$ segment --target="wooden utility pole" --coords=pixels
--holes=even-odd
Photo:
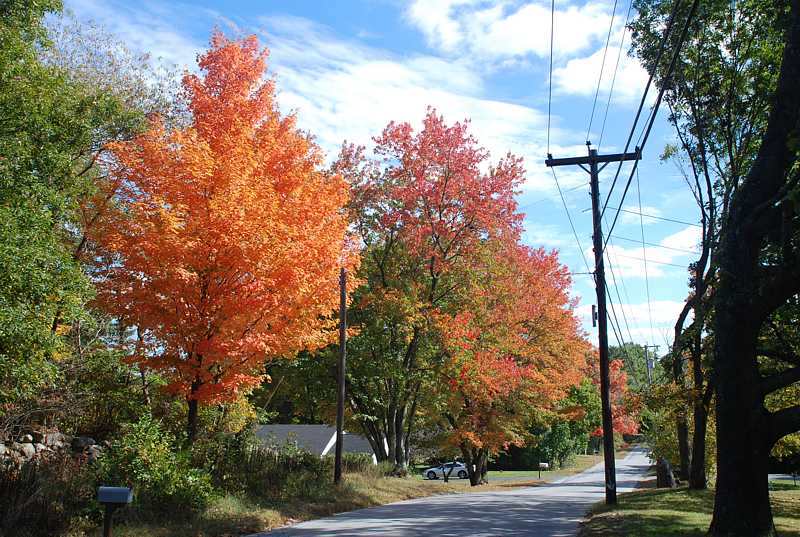
[[[652,384],[652,374],[654,363],[650,360],[648,352],[648,348],[653,348],[653,361],[656,357],[656,355],[659,345],[644,345],[645,360],[648,378],[648,384]]]
[[[612,409],[611,408],[608,340],[607,327],[606,292],[603,253],[603,239],[601,221],[601,210],[599,206],[599,173],[608,163],[640,159],[640,152],[638,148],[632,153],[598,155],[597,150],[591,148],[591,143],[587,140],[588,156],[555,159],[549,154],[545,162],[548,167],[571,165],[578,165],[590,174],[593,224],[593,242],[595,262],[595,278],[598,314],[601,394],[605,476],[605,492],[606,504],[612,505],[617,503]],[[597,167],[601,162],[603,167]]]
[[[337,405],[336,428],[335,456],[334,475],[334,483],[339,484],[341,480],[342,470],[343,426],[344,412],[345,386],[346,344],[346,330],[347,326],[346,313],[346,282],[347,276],[346,271],[343,267],[340,272],[340,304],[339,315],[340,319],[339,334],[339,353],[337,383]]]

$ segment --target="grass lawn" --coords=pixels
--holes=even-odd
[[[542,471],[540,480],[538,470],[496,470],[488,472],[489,487],[496,482],[522,482],[524,486],[533,486],[558,479],[581,472],[603,461],[602,455],[577,455],[571,464],[564,468],[550,471]],[[422,468],[415,474],[415,478],[422,480],[432,485],[444,482],[441,478],[434,480],[428,480],[421,474]],[[468,479],[459,479],[454,476],[450,478],[450,483],[470,488]],[[487,490],[485,486],[473,490],[480,491]],[[523,486],[519,484],[515,486]]]
[[[713,491],[691,491],[687,489],[648,489],[619,495],[619,505],[613,510],[601,504],[596,505],[579,534],[580,537],[629,537],[662,536],[701,537],[705,535],[711,520],[713,509]],[[800,486],[782,483],[776,484],[772,483],[771,488],[771,500],[776,527],[780,537],[800,537]]]

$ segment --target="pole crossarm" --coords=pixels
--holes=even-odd
[[[638,160],[641,159],[641,152],[638,146],[634,152],[621,153],[601,155],[576,157],[559,158],[555,160],[550,153],[545,161],[546,167],[552,167],[572,165],[590,165],[593,161],[598,164],[603,163]]]

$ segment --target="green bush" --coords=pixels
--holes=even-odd
[[[333,459],[328,457],[321,458],[291,442],[281,445],[265,445],[248,430],[234,435],[218,435],[195,446],[193,453],[195,465],[203,467],[210,474],[214,485],[224,491],[266,501],[278,501],[300,498],[313,500],[328,497],[332,492]],[[351,461],[356,465],[362,462]]]
[[[372,473],[373,469],[375,466],[372,459],[372,455],[365,453],[342,453],[342,469],[344,473]],[[330,458],[332,465],[334,462],[334,456],[329,454],[326,458]]]
[[[126,427],[121,437],[112,443],[100,459],[97,468],[97,479],[99,484],[113,486],[131,486],[134,490],[134,505],[147,510],[161,510],[184,509],[199,510],[206,507],[215,494],[210,477],[203,469],[192,468],[188,457],[185,453],[173,451],[177,440],[148,415]]]

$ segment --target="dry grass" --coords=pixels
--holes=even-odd
[[[262,505],[229,495],[220,498],[201,514],[193,517],[176,515],[170,520],[146,521],[130,521],[115,527],[114,535],[120,537],[228,537],[268,530],[306,520],[323,517],[346,511],[431,495],[458,492],[458,488],[449,484],[439,483],[433,487],[428,483],[411,478],[396,478],[380,477],[361,474],[346,474],[344,481],[338,492],[323,500],[310,502],[301,500],[267,505]],[[98,529],[88,534],[95,536],[101,535]]]
[[[338,513],[410,499],[442,494],[479,492],[540,485],[564,477],[578,473],[603,460],[599,455],[579,455],[571,467],[542,473],[542,480],[535,479],[536,472],[504,472],[509,478],[503,477],[501,472],[490,473],[490,484],[477,487],[469,487],[469,481],[456,479],[444,484],[443,480],[429,481],[413,477],[404,478],[384,477],[377,474],[346,473],[343,485],[339,490],[318,501],[301,500],[263,505],[238,497],[227,495],[215,501],[213,505],[197,516],[175,514],[169,519],[128,521],[115,527],[114,536],[123,537],[229,537],[268,530],[302,521],[328,516]],[[100,531],[96,529],[87,533],[92,536],[100,536]]]

